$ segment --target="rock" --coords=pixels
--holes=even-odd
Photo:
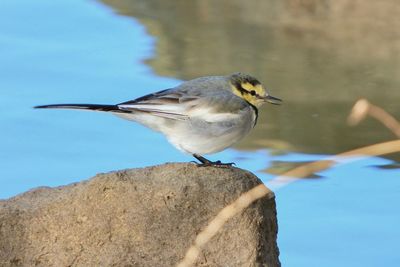
[[[236,168],[197,167],[193,164],[179,163],[100,174],[89,180],[55,188],[41,187],[9,199],[0,201],[0,266],[173,266],[182,259],[195,237],[220,210],[234,200],[242,193],[261,183],[257,177],[246,171]],[[280,266],[276,241],[277,225],[274,193],[271,192],[268,196],[254,203],[242,213],[232,218],[218,234],[207,244],[195,266]]]

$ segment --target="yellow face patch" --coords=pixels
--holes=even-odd
[[[254,86],[251,84],[247,82],[243,82],[245,83],[241,83],[241,87],[246,90],[250,92],[252,90],[254,90]]]
[[[251,84],[247,82],[246,83],[242,83],[242,88],[249,92],[253,91],[254,90],[256,94],[256,95],[260,96],[264,96],[265,95],[265,91],[262,85],[260,84],[258,84],[254,86]]]
[[[257,106],[257,107],[261,105],[264,101],[261,98],[265,96],[266,94],[265,90],[261,84],[253,85],[248,82],[244,82],[239,85],[241,86],[236,86],[232,85],[232,90],[234,94],[244,99],[251,104]]]

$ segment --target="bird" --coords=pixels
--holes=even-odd
[[[197,165],[203,167],[210,166],[223,167],[232,166],[234,162],[226,163],[208,160],[204,155],[213,154],[232,146],[244,137],[256,126],[259,114],[258,110],[266,102],[277,105],[281,104],[282,100],[269,94],[259,80],[248,74],[239,72],[222,76],[211,76],[201,77],[186,81],[175,87],[148,94],[133,100],[111,105],[97,104],[55,104],[34,106],[38,109],[73,109],[106,112],[111,113],[125,119],[136,122],[165,135],[168,141],[179,150],[194,157],[198,160]]]

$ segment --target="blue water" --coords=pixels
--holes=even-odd
[[[177,85],[181,81],[157,76],[142,61],[155,55],[153,50],[156,40],[148,35],[145,28],[136,21],[113,14],[111,10],[96,2],[79,0],[68,0],[53,1],[3,0],[0,4],[0,182],[0,198],[7,198],[37,186],[57,186],[86,179],[100,172],[180,161],[191,161],[191,157],[180,153],[167,143],[164,137],[141,126],[106,114],[63,110],[33,110],[32,106],[53,103],[116,103],[132,99],[150,92]],[[370,158],[347,164],[319,173],[323,178],[296,181],[276,191],[279,226],[279,243],[282,266],[396,266],[400,259],[398,240],[400,236],[400,176],[398,170],[382,170],[372,166],[390,164],[390,160],[379,158]],[[235,161],[239,167],[251,170],[266,182],[274,177],[262,171],[269,166],[273,160],[296,162],[322,159],[323,155],[309,155],[294,153],[277,156],[265,150],[246,152],[229,149],[212,157],[226,162]]]

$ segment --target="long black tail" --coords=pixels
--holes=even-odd
[[[36,106],[33,108],[42,109],[46,109],[44,108],[51,109],[71,109],[90,110],[94,111],[115,112],[124,113],[128,113],[130,112],[126,110],[122,110],[116,105],[112,105],[92,104],[54,104],[50,105],[46,105]]]

